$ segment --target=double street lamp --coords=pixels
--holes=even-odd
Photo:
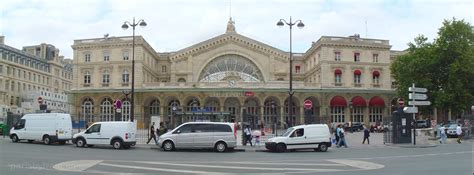
[[[292,99],[294,92],[292,86],[292,69],[293,65],[292,64],[293,60],[292,55],[292,29],[295,24],[296,24],[298,28],[303,28],[304,26],[303,22],[301,20],[297,20],[294,22],[292,22],[292,19],[290,15],[290,19],[288,23],[285,19],[281,19],[277,22],[277,26],[282,27],[286,24],[287,25],[289,26],[290,30],[290,56],[289,60],[290,66],[289,73],[289,89],[288,94],[289,92],[288,108],[289,122],[290,122],[289,126],[292,126],[293,121],[292,116],[292,110],[293,106],[292,101],[293,103],[293,97]]]
[[[136,22],[134,17],[132,23],[125,21],[123,25],[122,24],[122,29],[126,30],[127,29],[131,26],[133,30],[132,41],[132,79],[131,90],[130,94],[131,94],[130,121],[134,122],[134,89],[135,75],[134,77],[135,71],[135,64],[134,55],[135,45],[135,27],[138,25],[142,27],[144,27],[147,25],[145,21],[142,19],[141,19]]]

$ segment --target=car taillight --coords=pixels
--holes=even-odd
[[[128,135],[129,136],[127,132],[125,135],[125,139],[128,139]]]

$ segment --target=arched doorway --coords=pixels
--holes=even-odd
[[[379,125],[383,122],[383,112],[385,107],[385,103],[383,99],[381,97],[377,96],[373,97],[372,97],[369,102],[369,121],[371,124],[372,125],[374,124],[378,126]]]
[[[318,101],[316,97],[311,96],[311,97],[306,98],[303,102],[307,100],[310,100],[312,103],[312,107],[309,109],[304,108],[304,123],[307,124],[311,124],[324,123],[320,117],[320,106]]]
[[[263,115],[264,121],[264,127],[267,128],[271,128],[273,134],[279,127],[281,122],[280,119],[280,114],[281,112],[280,107],[281,105],[277,97],[267,97],[269,98],[265,99],[264,106],[264,111]]]
[[[367,104],[364,98],[360,96],[354,96],[349,103],[350,113],[350,121],[353,123],[363,123],[364,121],[364,109],[366,108]]]
[[[336,96],[332,98],[330,102],[331,114],[331,122],[336,124],[340,124],[346,122],[345,117],[345,109],[347,105],[347,103],[344,97],[340,96]]]
[[[300,110],[296,110],[300,108],[300,107],[299,103],[296,102],[300,101],[295,97],[293,95],[292,100],[292,114],[293,115],[289,116],[289,103],[288,105],[289,98],[286,99],[284,103],[285,111],[285,121],[284,121],[286,126],[285,128],[294,126],[300,124],[300,116],[301,118]],[[296,117],[297,116],[299,117]]]
[[[179,125],[181,123],[178,123],[176,116],[177,116],[176,113],[182,110],[180,106],[181,106],[179,100],[173,97],[168,101],[166,111],[166,113],[165,115],[167,116],[165,122],[167,128],[173,128]]]
[[[237,116],[240,116],[240,104],[239,100],[235,97],[229,97],[231,98],[227,98],[224,103],[224,110],[228,112],[230,117],[230,120],[231,122],[240,121],[240,118],[242,118]]]
[[[243,115],[243,120],[244,124],[246,124],[250,125],[251,128],[259,128],[260,121],[259,118],[259,114],[258,110],[259,108],[258,103],[258,99],[254,97],[247,99],[244,104]]]

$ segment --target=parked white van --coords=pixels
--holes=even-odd
[[[60,144],[65,144],[67,141],[72,139],[73,132],[72,131],[72,123],[70,114],[58,113],[37,113],[35,114],[27,114],[22,117],[14,126],[10,131],[10,137],[13,142],[18,142],[21,140],[28,140],[30,143],[34,141],[41,141],[45,144],[50,144],[54,142],[58,142]]]
[[[136,122],[131,122],[113,121],[111,122],[97,122],[93,124],[88,128],[80,133],[74,134],[73,139],[73,143],[78,147],[90,146],[99,145],[112,145],[114,149],[119,149],[123,148],[127,149],[136,144]]]
[[[191,148],[203,149],[206,148],[212,148],[219,152],[224,152],[230,149],[235,148],[236,144],[236,132],[235,123],[211,122],[189,122],[181,125],[177,127],[171,131],[164,134],[159,137],[158,142],[159,147],[166,151],[171,151],[175,149],[184,148],[188,149]]]
[[[265,143],[266,148],[271,151],[283,152],[290,149],[313,149],[316,151],[320,151],[325,152],[331,145],[331,137],[330,133],[329,128],[326,124],[311,124],[309,125],[300,125],[289,128],[282,136],[271,138]]]

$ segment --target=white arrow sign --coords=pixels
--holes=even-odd
[[[425,94],[417,94],[409,93],[409,99],[413,99],[414,98],[416,100],[425,100],[429,97]]]
[[[426,93],[427,91],[427,89],[425,88],[420,88],[414,87],[416,88],[410,87],[409,86],[409,90],[408,88],[409,92],[415,92]]]
[[[429,101],[409,101],[409,105],[420,106],[426,106],[431,105],[431,102]]]
[[[403,110],[405,113],[418,113],[418,107],[404,107]]]

